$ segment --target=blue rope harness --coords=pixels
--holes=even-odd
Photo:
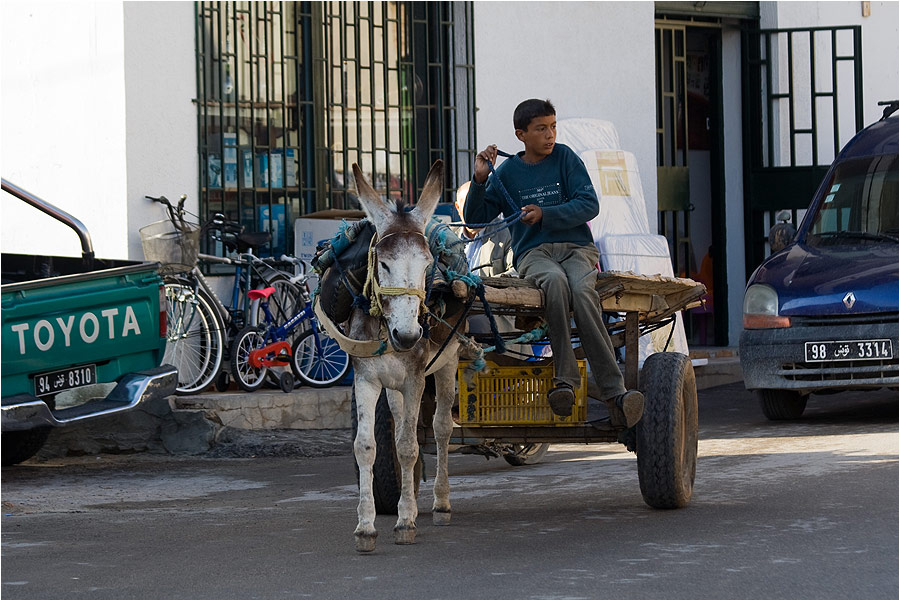
[[[515,203],[499,176],[497,176],[493,163],[488,162],[491,174],[495,176],[495,180],[511,212],[511,214],[498,222],[494,221],[487,223],[479,223],[473,224],[462,222],[455,222],[448,225],[457,227],[463,226],[473,229],[478,229],[487,228],[491,226],[497,226],[469,240],[461,240],[456,244],[466,244],[485,239],[504,229],[508,228],[521,219],[523,215],[520,207]],[[515,156],[498,149],[498,155],[509,158]]]
[[[521,219],[523,215],[521,209],[514,201],[497,174],[492,162],[488,162],[490,171],[506,201],[507,205],[512,213],[499,222],[493,221],[486,224],[469,224],[463,223],[440,224],[432,230],[432,234],[440,236],[441,228],[445,228],[449,231],[449,226],[465,226],[475,229],[486,228],[485,232],[471,239],[466,240],[460,239],[445,245],[445,239],[440,239],[440,247],[449,249],[457,245],[467,244],[488,238],[498,232],[510,227]],[[494,341],[494,349],[501,353],[506,352],[506,345],[498,329],[495,318],[486,299],[484,286],[477,274],[471,273],[466,277],[462,274],[447,270],[447,276],[450,282],[456,279],[464,280],[475,292],[482,304]],[[434,280],[434,275],[437,268],[437,260],[433,264],[430,283],[426,291],[425,305],[428,304]],[[498,150],[498,155],[509,158],[515,155]],[[470,302],[460,320],[464,318],[471,306]],[[430,333],[426,323],[424,336],[428,337]],[[433,237],[429,236],[429,243]],[[488,226],[493,226],[487,231]]]

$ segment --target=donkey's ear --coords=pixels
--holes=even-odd
[[[391,210],[365,178],[358,164],[353,163],[352,168],[356,184],[359,200],[363,209],[375,227],[377,231],[381,231],[384,223],[391,218]]]
[[[433,215],[437,205],[443,194],[443,161],[438,159],[433,164],[426,178],[422,193],[416,206],[413,212],[421,219],[423,225],[427,225]]]

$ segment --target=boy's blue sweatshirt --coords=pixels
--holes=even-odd
[[[514,212],[494,179],[498,177],[518,208],[532,203],[542,208],[542,221],[530,226],[518,221],[510,227],[515,266],[527,251],[541,244],[566,242],[583,245],[593,245],[593,238],[587,222],[599,214],[599,201],[583,162],[569,147],[556,143],[551,154],[535,164],[526,163],[522,158],[523,151],[503,162],[488,179],[484,186],[472,181],[464,207],[464,218],[467,223],[488,223],[500,213],[507,217]]]

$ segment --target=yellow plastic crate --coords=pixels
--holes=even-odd
[[[470,384],[465,381],[465,369],[468,365],[461,363],[458,370],[459,396],[459,423],[463,425],[568,425],[585,422],[587,413],[586,388],[587,369],[585,360],[578,360],[581,384],[575,390],[575,406],[571,417],[561,417],[554,415],[547,401],[547,393],[552,387],[553,363],[533,367],[525,365],[501,366],[488,362],[486,372],[474,373]]]

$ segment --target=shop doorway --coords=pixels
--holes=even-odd
[[[703,282],[708,290],[704,306],[684,312],[685,329],[689,344],[693,346],[726,345],[728,340],[728,316],[725,259],[726,244],[724,211],[722,114],[721,29],[716,26],[657,20],[656,29],[657,118],[657,176],[659,211],[659,232],[668,239],[675,275]]]

